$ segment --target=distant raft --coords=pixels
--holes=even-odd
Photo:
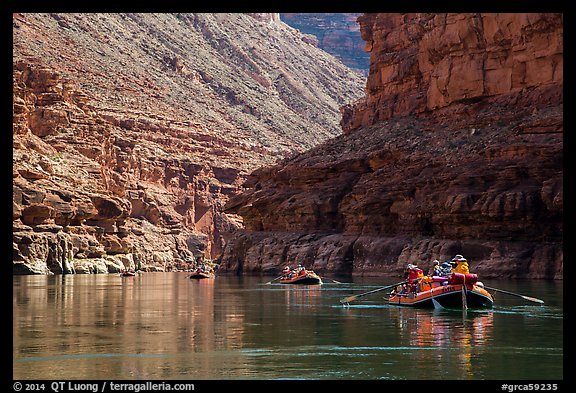
[[[188,277],[191,279],[197,279],[214,278],[215,276],[214,272],[200,271],[195,271]]]
[[[310,270],[303,269],[297,273],[293,274],[289,274],[284,276],[278,281],[283,284],[303,284],[307,285],[322,284],[322,280],[317,274]]]

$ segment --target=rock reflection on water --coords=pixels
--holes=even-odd
[[[73,276],[22,276],[14,286],[13,309],[14,379],[39,378],[88,379],[113,378],[119,379],[166,378],[177,376],[210,374],[213,369],[223,365],[221,359],[208,356],[195,357],[193,363],[178,361],[178,370],[174,370],[175,359],[184,355],[233,349],[242,347],[243,327],[243,313],[233,294],[215,307],[215,280],[188,280],[184,274],[150,273],[135,277],[121,277],[113,275]],[[232,353],[228,353],[226,361],[231,361]]]
[[[190,280],[186,273],[147,273],[136,277],[121,277],[113,275],[45,276],[14,276],[13,283],[13,373],[15,379],[448,379],[562,379],[562,284],[542,286],[542,293],[524,292],[556,301],[543,307],[520,304],[515,300],[498,299],[498,306],[491,310],[429,310],[387,305],[382,296],[366,297],[345,308],[338,300],[352,292],[364,292],[375,287],[351,283],[302,286],[268,283],[270,279],[258,277],[218,277],[214,279]],[[519,292],[524,288],[510,288]]]

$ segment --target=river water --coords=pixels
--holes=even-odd
[[[327,278],[322,286],[302,286],[268,283],[273,277],[245,276],[218,276],[214,279],[190,280],[187,273],[145,273],[135,277],[98,275],[13,276],[13,379],[103,380],[274,380],[278,379],[363,380],[391,379],[410,380],[563,380],[563,282],[484,280],[485,285],[545,300],[545,304],[530,303],[518,297],[496,293],[494,308],[489,310],[422,310],[388,305],[383,300],[384,291],[359,298],[347,307],[341,305],[339,298],[362,293],[400,280],[387,278],[355,278],[339,283]]]

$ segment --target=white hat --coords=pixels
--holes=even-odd
[[[464,258],[462,255],[459,254],[457,255],[453,258],[452,257],[452,261],[455,261],[460,260]]]
[[[412,264],[408,264],[407,268],[409,269],[413,269],[415,266]]]

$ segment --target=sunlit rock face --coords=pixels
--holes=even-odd
[[[530,91],[541,88],[547,91],[543,94],[533,94],[530,105],[546,105],[550,99],[549,89],[554,91],[556,101],[560,96],[563,83],[563,14],[521,13],[487,14],[365,14],[358,19],[362,36],[371,55],[370,70],[366,87],[366,96],[356,104],[346,108],[342,124],[344,131],[349,131],[393,117],[429,112],[444,108],[470,103],[496,96],[509,96],[510,104]]]
[[[189,267],[198,257],[216,258],[222,251],[228,233],[242,225],[241,217],[221,212],[225,202],[237,192],[251,170],[305,150],[341,132],[339,108],[363,95],[363,79],[327,53],[301,40],[302,34],[280,22],[278,14],[67,14],[13,14],[13,18],[13,253],[14,273],[90,273],[113,272],[129,266],[153,271]]]

